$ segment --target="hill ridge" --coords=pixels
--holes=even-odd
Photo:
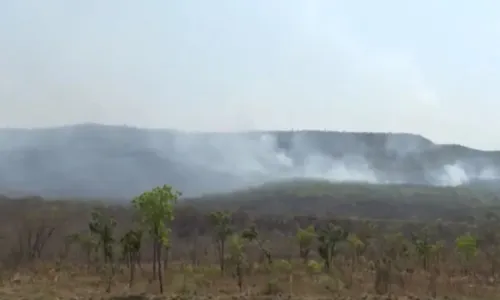
[[[284,180],[296,177],[303,178],[325,179],[335,181],[358,181],[376,183],[411,183],[433,185],[456,185],[471,181],[497,179],[500,168],[500,151],[485,151],[456,144],[438,144],[421,135],[408,133],[355,132],[318,130],[284,130],[229,132],[193,132],[168,129],[148,129],[132,126],[86,123],[73,125],[33,129],[14,128],[0,129],[0,192],[13,190],[45,196],[100,197],[118,198],[129,197],[158,184],[170,183],[188,195],[229,191],[276,180]]]

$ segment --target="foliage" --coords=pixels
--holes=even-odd
[[[234,275],[237,279],[238,287],[241,292],[243,288],[243,281],[244,273],[243,269],[246,262],[246,256],[244,252],[244,240],[241,235],[237,234],[233,234],[229,240],[229,261],[234,268]]]
[[[179,196],[181,195],[180,192],[174,190],[171,186],[164,185],[160,187],[156,187],[149,191],[145,192],[133,199],[132,203],[139,212],[145,225],[149,227],[154,237],[164,245],[168,245],[169,241],[168,238],[169,230],[166,226],[165,222],[170,222],[174,219],[173,208]]]
[[[426,222],[419,219],[403,220],[340,218],[307,215],[295,216],[272,216],[249,213],[243,208],[234,212],[218,211],[211,213],[195,208],[187,215],[180,205],[174,207],[175,201],[171,201],[172,218],[165,217],[160,223],[151,222],[153,213],[134,203],[136,211],[129,211],[127,207],[109,206],[94,210],[89,221],[82,205],[71,215],[67,212],[69,220],[79,219],[83,222],[57,228],[54,243],[48,245],[49,251],[64,249],[64,253],[73,255],[55,256],[52,252],[40,257],[40,262],[49,267],[53,257],[58,257],[58,263],[52,272],[60,272],[64,269],[87,265],[87,271],[80,275],[74,270],[65,274],[70,280],[104,274],[116,264],[120,272],[140,266],[140,253],[144,254],[144,263],[149,265],[152,253],[145,246],[154,241],[156,250],[158,245],[172,247],[175,261],[169,266],[168,291],[185,291],[178,297],[196,297],[208,291],[229,295],[237,289],[234,284],[226,285],[230,275],[236,280],[239,292],[252,293],[283,294],[284,275],[287,275],[290,291],[302,295],[308,292],[321,290],[338,295],[345,292],[353,297],[359,292],[366,291],[393,295],[406,294],[431,295],[442,294],[486,296],[486,291],[498,294],[498,278],[496,262],[500,248],[500,221],[493,212],[482,215],[475,215],[461,222],[437,220]],[[5,225],[1,242],[9,256],[1,261],[3,268],[18,253],[26,251],[26,238],[36,242],[38,223],[14,227],[16,219],[9,219],[10,223]],[[220,276],[215,262],[219,262],[221,252],[213,251],[213,241],[218,251],[220,239],[225,238],[224,257],[226,272]],[[250,269],[248,260],[263,253],[273,255],[273,265],[252,262]],[[199,252],[200,260],[191,265],[185,263],[191,248]],[[132,286],[133,274],[130,278],[130,292],[150,287],[145,281]],[[113,276],[114,285],[125,284],[127,276]],[[27,230],[18,236],[9,236],[11,227]],[[166,233],[160,240],[155,235],[154,224],[161,224],[158,229]],[[134,280],[148,279],[148,272],[136,272]],[[174,288],[175,278],[184,278],[183,289]],[[40,267],[34,265],[27,268],[12,269],[22,273]],[[3,218],[8,217],[14,210],[3,207]],[[141,225],[134,224],[137,214],[141,217]],[[392,213],[396,214],[400,206],[394,204]],[[121,260],[116,257],[115,250],[121,250]],[[15,279],[4,280],[3,284],[20,281]],[[30,281],[36,281],[39,276],[34,272]],[[330,269],[336,271],[325,274],[320,271]],[[69,262],[61,268],[60,259]],[[158,201],[159,197],[146,197],[152,201]],[[59,212],[66,213],[66,208],[58,208]],[[119,243],[115,239],[115,234],[120,234]],[[110,216],[116,217],[120,222],[115,222]],[[193,244],[193,235],[199,239]],[[152,258],[157,259],[158,251]],[[103,265],[109,268],[103,271]]]
[[[319,244],[318,248],[318,252],[324,262],[325,268],[328,271],[330,271],[332,264],[334,256],[336,255],[337,245],[340,242],[346,240],[348,236],[348,232],[343,229],[339,226],[329,223],[326,228],[320,229],[318,233],[317,237]]]
[[[314,227],[314,226],[310,225],[303,229],[299,228],[296,234],[296,239],[298,243],[299,247],[299,255],[306,264],[308,260],[310,253],[311,253],[314,242],[317,237]]]
[[[433,244],[432,244],[426,230],[419,235],[412,233],[412,242],[414,246],[418,256],[420,259],[424,270],[428,270],[430,262],[430,257],[432,252],[432,248]]]
[[[113,234],[114,229],[116,226],[116,222],[114,219],[103,216],[99,211],[93,211],[92,214],[91,220],[89,223],[89,228],[91,235],[97,236],[97,246],[101,248],[104,261],[106,263],[113,260],[114,256],[113,249],[113,243],[115,242]]]
[[[143,233],[142,229],[138,228],[139,229],[131,229],[128,231],[121,237],[120,242],[122,249],[122,257],[126,262],[130,270],[130,278],[129,285],[132,286],[134,280],[135,272],[135,268],[137,264],[140,264],[140,254],[142,242],[142,237]]]
[[[155,255],[153,264],[156,268],[161,293],[163,293],[163,281],[161,263],[161,252],[162,248],[169,245],[170,241],[169,237],[170,229],[168,226],[174,219],[174,206],[180,194],[180,193],[167,184],[160,187],[156,187],[149,191],[148,190],[132,200],[133,205],[137,210],[142,218],[143,223],[148,229],[154,240],[154,244],[153,246]],[[153,272],[156,270],[154,266]]]
[[[242,237],[243,238],[250,242],[251,242],[255,241],[257,244],[262,253],[266,259],[267,263],[272,266],[273,262],[272,255],[270,249],[265,245],[265,241],[263,241],[260,237],[255,225],[253,225],[243,231],[241,235]]]
[[[457,249],[462,256],[465,261],[466,264],[470,262],[472,258],[476,256],[478,250],[477,247],[477,241],[476,237],[475,237],[469,233],[467,233],[458,237],[457,237],[456,241],[455,241]]]
[[[314,260],[309,260],[307,264],[307,268],[308,272],[312,275],[314,274],[318,274],[324,269],[324,265]]]
[[[116,226],[116,221],[112,218],[104,216],[98,211],[93,211],[92,214],[91,220],[88,225],[89,226],[90,234],[97,237],[97,248],[101,248],[105,266],[108,270],[108,284],[106,290],[109,293],[111,289],[112,278],[114,275],[114,251],[113,247],[115,242],[114,235],[114,230]]]
[[[226,242],[229,236],[233,233],[233,229],[231,227],[231,215],[227,212],[217,211],[210,214],[210,220],[213,227],[214,233],[214,240],[217,247],[217,251],[219,259],[219,264],[221,272],[224,273],[225,267],[225,258]]]

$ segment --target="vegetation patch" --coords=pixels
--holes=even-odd
[[[378,186],[354,184],[343,185],[309,181],[278,183],[222,196],[179,200],[180,194],[172,186],[164,185],[140,194],[127,204],[111,204],[106,202],[52,201],[39,198],[0,199],[1,244],[0,299],[13,299],[273,299],[277,297],[292,299],[412,299],[426,298],[469,299],[493,299],[500,294],[500,217],[493,202],[479,198],[480,192],[465,189],[433,188],[413,186]]]

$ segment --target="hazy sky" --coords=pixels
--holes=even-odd
[[[419,1],[303,0],[194,1],[184,0],[133,1],[119,0],[97,1],[16,0],[0,2],[0,126],[19,127],[51,126],[71,123],[92,122],[199,130],[294,129],[320,129],[366,131],[392,131],[420,133],[438,142],[453,142],[486,149],[500,148],[500,13],[500,3],[492,1],[423,0]]]

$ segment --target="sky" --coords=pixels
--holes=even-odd
[[[250,1],[220,0],[147,0],[70,1],[60,0],[18,0],[0,2],[0,127],[42,127],[81,123],[125,124],[142,127],[167,128],[201,131],[229,131],[271,129],[311,129],[352,131],[405,132],[421,134],[439,143],[458,143],[481,149],[500,149],[500,126],[496,126],[500,107],[500,3],[486,0],[471,1],[321,0],[254,0]]]

